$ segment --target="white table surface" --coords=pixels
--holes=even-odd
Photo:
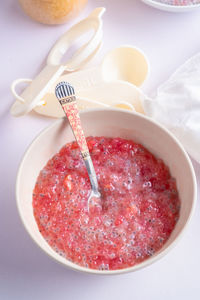
[[[98,62],[109,49],[121,44],[130,44],[141,48],[149,58],[151,69],[150,77],[143,87],[146,93],[154,92],[157,86],[171,74],[176,68],[200,49],[200,11],[190,13],[178,14],[163,12],[149,7],[137,0],[109,0],[101,1],[89,0],[89,5],[81,15],[70,23],[60,26],[46,26],[34,22],[24,15],[18,5],[16,0],[1,1],[0,17],[1,39],[0,45],[1,57],[1,75],[0,94],[1,98],[0,113],[0,189],[1,193],[0,202],[0,299],[4,300],[9,299],[39,299],[82,299],[116,300],[121,299],[179,299],[183,300],[190,299],[195,300],[200,299],[200,233],[200,207],[198,198],[195,214],[189,227],[183,238],[178,244],[166,257],[147,268],[135,273],[108,277],[101,277],[76,273],[56,263],[44,254],[34,243],[26,232],[19,218],[15,201],[15,179],[20,160],[25,150],[35,136],[45,127],[52,122],[52,119],[42,118],[34,114],[19,118],[10,117],[9,109],[13,99],[9,89],[10,83],[18,77],[33,77],[45,62],[46,56],[54,41],[74,23],[86,15],[97,6],[104,6],[108,9],[104,17],[104,45],[94,62]],[[194,163],[199,187],[200,187],[200,164]]]

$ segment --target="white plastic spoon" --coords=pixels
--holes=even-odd
[[[136,48],[129,46],[121,46],[110,51],[105,57],[102,63],[99,67],[83,70],[61,76],[55,83],[56,84],[60,81],[66,81],[71,83],[76,90],[79,109],[83,109],[91,107],[112,106],[123,106],[132,110],[134,109],[139,112],[143,113],[141,101],[145,97],[141,90],[136,86],[140,86],[146,78],[149,70],[148,62],[144,54]],[[55,117],[63,117],[63,112],[55,99],[53,91],[54,87],[53,85],[49,90],[48,94],[45,95],[43,104],[37,106],[33,109],[38,113]]]

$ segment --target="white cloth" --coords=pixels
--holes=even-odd
[[[146,114],[161,123],[171,131],[180,141],[191,156],[200,163],[200,52],[187,61],[180,67],[176,71],[168,80],[157,89],[157,96],[153,99],[148,98],[143,101],[144,110]]]

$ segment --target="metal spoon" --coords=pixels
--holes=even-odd
[[[89,177],[92,189],[88,201],[88,209],[89,211],[90,204],[94,202],[93,199],[98,199],[102,196],[99,191],[97,178],[96,175],[91,157],[89,151],[85,137],[82,127],[76,100],[75,92],[73,86],[66,82],[60,82],[55,89],[55,94],[61,105],[64,111],[64,112],[68,119],[74,135],[79,147],[88,172]]]

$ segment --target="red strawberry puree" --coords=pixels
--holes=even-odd
[[[119,138],[89,137],[87,141],[96,172],[102,197],[101,201],[102,207],[98,202],[91,204],[89,211],[87,202],[90,192],[90,184],[88,175],[78,147],[76,142],[68,143],[50,160],[40,173],[33,192],[33,203],[34,215],[41,234],[56,252],[77,264],[89,268],[103,270],[113,270],[125,268],[135,265],[150,257],[164,245],[174,228],[179,216],[180,204],[175,179],[171,177],[168,167],[141,145],[129,140]]]

